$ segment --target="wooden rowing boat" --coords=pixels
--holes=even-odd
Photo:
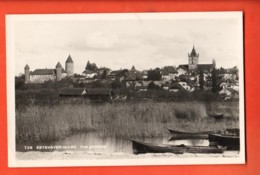
[[[168,140],[177,140],[192,139],[208,139],[208,134],[212,133],[216,133],[218,131],[210,131],[194,132],[188,132],[180,131],[169,129],[168,130],[171,134],[171,138]]]
[[[189,135],[185,134],[171,134],[170,139],[167,141],[180,140],[195,139],[208,139],[208,134],[193,134]]]
[[[240,129],[238,128],[228,128],[224,131],[225,135],[230,135],[239,136],[240,134]]]
[[[224,118],[224,114],[209,114],[209,117],[214,118],[216,120],[220,120]]]
[[[131,141],[132,141],[133,151],[134,154],[154,153],[172,153],[176,154],[191,153],[198,153],[202,154],[217,153],[223,153],[226,149],[226,147],[216,146],[194,146],[176,145],[162,145],[147,143],[130,139],[127,139]]]
[[[209,134],[209,142],[212,142],[218,144],[216,145],[226,146],[228,150],[239,150],[240,146],[240,139],[239,135],[231,135],[215,134]]]
[[[187,151],[187,147],[186,147],[183,145],[179,146],[163,145],[147,143],[139,141],[134,140],[130,140],[132,141],[133,151],[134,154],[154,153],[167,153],[182,154]]]
[[[188,153],[198,153],[202,154],[209,153],[207,154],[212,153],[216,154],[219,153],[224,153],[224,152],[227,148],[228,147],[218,146],[190,146],[192,147],[188,147],[187,152]]]
[[[180,131],[169,129],[167,130],[172,134],[184,134],[191,135],[202,134],[206,134],[213,133],[216,131],[209,131],[195,132],[190,132]]]

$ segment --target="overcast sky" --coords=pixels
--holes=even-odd
[[[196,51],[199,53],[199,63],[212,63],[213,57],[216,61],[217,67],[230,67],[237,66],[238,61],[241,57],[241,49],[242,42],[241,27],[241,21],[236,18],[196,18],[196,15],[191,18],[183,18],[151,19],[153,18],[145,19],[136,14],[132,20],[122,19],[107,20],[103,18],[98,18],[98,20],[88,20],[87,14],[84,20],[71,19],[55,20],[50,19],[28,20],[20,20],[15,23],[15,39],[14,43],[15,53],[15,74],[24,73],[24,67],[27,63],[32,71],[38,68],[54,68],[58,61],[59,61],[65,69],[65,62],[69,54],[70,54],[74,62],[74,67],[75,73],[82,73],[88,60],[92,63],[96,63],[98,67],[108,67],[114,70],[122,68],[126,68],[130,69],[133,65],[139,70],[161,67],[168,65],[178,66],[180,64],[188,64],[188,54],[191,50],[194,43]]]

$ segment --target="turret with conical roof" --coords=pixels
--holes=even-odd
[[[56,68],[62,67],[59,61],[56,65]]]
[[[67,57],[66,63],[73,63],[73,61],[70,54],[69,53],[68,59]]]
[[[30,83],[30,68],[27,63],[25,67],[24,66],[25,78],[25,84]]]
[[[212,63],[214,68],[216,68],[216,62],[214,58],[212,61]]]
[[[74,63],[70,55],[69,55],[65,63],[65,71],[66,71],[68,76],[73,76],[74,74]]]
[[[131,69],[131,71],[136,71],[134,64]]]
[[[190,54],[188,54],[188,58],[189,62],[188,63],[189,69],[191,69],[191,70],[196,68],[198,64],[199,55],[196,51],[194,45],[193,46],[192,50]]]
[[[56,80],[59,81],[62,79],[62,67],[59,61],[56,65]]]

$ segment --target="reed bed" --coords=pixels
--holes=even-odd
[[[230,127],[238,127],[238,118],[234,117],[220,122],[215,121],[207,118],[208,111],[213,109],[200,102],[185,102],[181,103],[173,102],[139,102],[137,103],[127,102],[125,103],[107,103],[101,104],[59,105],[51,107],[47,106],[29,106],[24,109],[16,109],[16,138],[18,142],[26,142],[45,141],[61,139],[72,133],[79,132],[84,132],[96,130],[101,134],[107,136],[138,137],[147,137],[158,136],[167,134],[167,128],[198,131],[199,130],[211,130],[224,129]],[[231,116],[238,113],[238,107],[231,108],[219,109]]]

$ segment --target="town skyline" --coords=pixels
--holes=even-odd
[[[87,60],[85,65],[82,66],[82,70],[76,70],[75,68],[75,74],[82,74],[85,69],[86,66],[88,62],[92,64],[96,64],[97,68],[108,68],[112,70],[121,70],[125,69],[129,70],[134,66],[136,70],[143,71],[149,70],[157,68],[160,68],[160,69],[167,66],[172,66],[177,68],[181,65],[188,64],[188,56],[183,64],[177,64],[179,65],[174,64],[170,65],[163,65],[160,67],[159,66],[153,67],[148,67],[144,69],[137,69],[139,68],[135,66],[137,65],[128,65],[124,67],[116,68],[118,69],[113,69],[109,67],[104,65],[105,66],[101,66],[97,64],[96,63],[96,62],[89,60]],[[72,57],[70,53],[68,56],[63,62],[59,61],[58,60],[54,67],[36,67],[35,69],[31,69],[30,65],[28,64],[25,64],[25,66],[28,65],[30,67],[30,71],[32,71],[38,69],[55,69],[55,66],[59,63],[61,64],[62,68],[66,69],[65,68],[65,63],[68,57],[71,56],[72,58],[74,60],[73,55]],[[237,65],[234,65],[229,67],[221,66],[216,66],[216,68],[230,68],[237,67]],[[201,64],[212,64],[213,62],[213,60],[217,62],[214,58],[208,62],[200,63]],[[24,74],[24,70],[23,72],[19,73],[19,75],[22,74]],[[73,60],[74,63],[75,65],[75,63]]]
[[[74,61],[75,73],[80,74],[84,71],[87,61],[94,63],[99,67],[107,67],[113,70],[125,69],[129,69],[134,65],[137,70],[146,70],[152,68],[168,66],[177,66],[181,64],[188,64],[188,53],[190,53],[194,44],[196,52],[200,54],[199,59],[199,64],[211,64],[214,58],[217,63],[217,67],[230,68],[230,67],[239,66],[241,57],[243,43],[242,36],[241,23],[237,18],[216,16],[212,18],[202,18],[196,15],[192,18],[176,18],[173,14],[173,18],[152,19],[154,18],[147,19],[134,13],[128,20],[116,19],[113,20],[100,17],[95,20],[89,20],[87,14],[85,19],[77,20],[68,19],[64,20],[54,18],[49,20],[43,19],[19,21],[16,24],[14,48],[15,56],[15,74],[18,75],[24,72],[24,67],[27,63],[32,70],[42,68],[54,68],[58,61],[63,67],[69,53]]]

